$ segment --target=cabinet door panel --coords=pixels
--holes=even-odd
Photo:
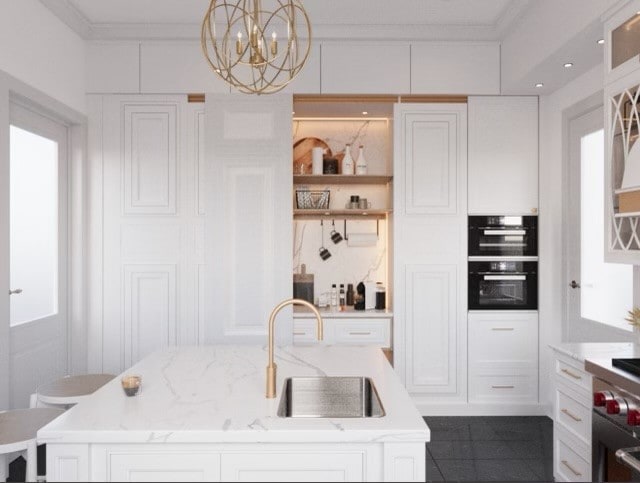
[[[406,347],[407,351],[407,389],[413,393],[456,394],[457,390],[456,372],[457,368],[457,336],[457,265],[424,265],[407,267],[406,276],[406,289],[407,311],[406,315],[407,333]]]
[[[186,453],[181,454],[159,451],[122,454],[114,451],[108,454],[109,468],[109,481],[132,482],[158,481],[177,482],[219,481],[220,461],[220,455],[211,453],[195,454]]]
[[[236,482],[263,481],[284,482],[315,481],[338,482],[363,481],[364,453],[344,453],[290,453],[266,453],[226,454],[222,455],[222,466],[221,477],[222,481]]]
[[[537,97],[470,97],[469,102],[469,214],[536,214],[538,207],[538,103]]]

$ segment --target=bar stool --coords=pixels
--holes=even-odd
[[[108,374],[87,374],[89,375],[71,376],[65,377],[39,387],[36,394],[37,399],[36,403],[36,407],[42,405],[46,407],[57,406],[63,406],[67,407],[77,404],[82,401],[116,377],[116,376]]]
[[[12,453],[22,452],[26,450],[27,469],[26,474],[26,482],[33,482],[37,481],[37,442],[36,437],[39,430],[64,413],[62,409],[40,408],[8,411],[0,413],[0,481],[6,481],[8,470],[7,456]]]

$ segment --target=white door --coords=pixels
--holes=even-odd
[[[9,356],[10,376],[9,387],[11,408],[28,407],[29,395],[34,392],[38,385],[64,375],[68,366],[67,330],[67,127],[17,104],[12,104],[10,113],[9,144],[9,224],[2,229],[9,229],[9,272],[10,288],[9,318],[10,347]]]
[[[601,324],[629,330],[628,324],[624,320],[626,313],[633,305],[633,268],[629,265],[604,263],[605,219],[604,215],[605,161],[603,108],[599,107],[569,122],[569,164],[567,176],[568,182],[565,245],[567,264],[565,279],[567,318],[568,323],[565,338],[570,341],[588,340],[588,334],[602,331],[609,336],[616,333]]]

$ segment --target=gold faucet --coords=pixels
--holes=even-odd
[[[319,341],[323,341],[323,319],[316,307],[312,304],[302,299],[289,299],[282,302],[274,308],[270,316],[269,323],[269,359],[267,368],[266,383],[266,398],[271,399],[276,398],[276,373],[277,367],[274,361],[274,334],[275,320],[278,313],[285,307],[289,305],[301,305],[310,309],[316,317],[317,321],[317,337]]]

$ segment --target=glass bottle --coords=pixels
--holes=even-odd
[[[344,284],[340,284],[339,297],[339,303],[340,307],[345,307],[346,303],[346,298],[345,293]]]
[[[345,155],[342,161],[342,175],[354,175],[354,170],[355,164],[351,154],[351,145],[347,144],[345,148]]]
[[[346,296],[346,305],[349,306],[353,306],[354,304],[354,297],[355,293],[354,292],[354,288],[353,284],[348,284],[348,286]]]
[[[367,173],[367,161],[364,155],[364,146],[360,144],[359,149],[359,153],[358,158],[356,162],[356,175],[366,175]]]
[[[377,282],[376,287],[376,301],[375,310],[382,310],[386,309],[386,292],[385,288],[381,282]]]
[[[336,307],[338,304],[338,293],[337,291],[336,284],[332,284],[332,286],[330,296],[330,303],[332,307]]]

